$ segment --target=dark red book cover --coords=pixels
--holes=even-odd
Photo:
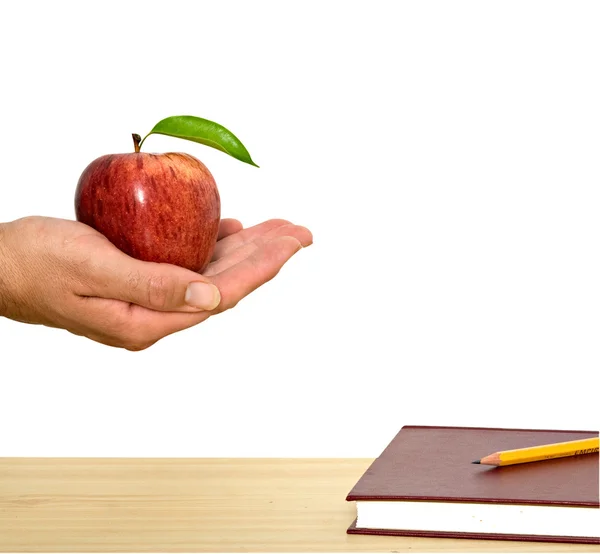
[[[599,455],[592,454],[500,467],[472,464],[473,461],[494,452],[599,436],[597,431],[578,431],[416,426],[404,426],[378,458],[371,465],[347,496],[347,501],[394,500],[461,502],[573,506],[600,508],[599,475]],[[600,543],[597,539],[587,537],[573,538],[503,535],[483,535],[393,530],[359,529],[353,522],[348,533],[426,536],[454,536],[491,539]]]

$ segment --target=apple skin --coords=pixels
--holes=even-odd
[[[173,264],[201,273],[210,261],[217,241],[220,219],[220,196],[213,176],[201,161],[186,153],[168,153],[158,154],[135,152],[101,156],[89,164],[78,181],[75,196],[75,211],[77,220],[97,230],[122,251],[138,260]]]

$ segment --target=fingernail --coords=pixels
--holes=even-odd
[[[185,296],[185,301],[187,305],[206,310],[211,310],[217,307],[221,301],[220,293],[217,287],[211,284],[202,282],[193,282],[188,285]]]

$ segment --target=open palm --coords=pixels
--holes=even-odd
[[[298,250],[313,243],[309,229],[279,219],[270,220],[246,229],[235,219],[221,220],[219,235],[212,260],[202,275],[177,266],[136,260],[120,251],[102,235],[86,225],[70,220],[41,217],[28,217],[0,225],[0,314],[18,321],[62,328],[104,344],[135,350],[145,349],[167,335],[190,327],[235,306],[240,300],[277,275],[281,268]],[[190,290],[201,293],[190,296]],[[193,302],[194,298],[200,298],[203,302]]]

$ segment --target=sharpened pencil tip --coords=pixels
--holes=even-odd
[[[476,461],[471,462],[474,464],[480,464],[480,460],[476,460]]]

